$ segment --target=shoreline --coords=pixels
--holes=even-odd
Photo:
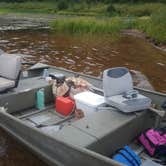
[[[141,38],[145,40],[151,44],[151,45],[160,50],[166,52],[166,45],[164,44],[159,44],[155,43],[155,42],[152,38],[148,37],[145,33],[140,31],[136,29],[126,29],[125,31],[124,29],[121,33],[125,35],[130,35],[136,37]]]
[[[28,14],[30,13],[23,14],[15,13],[17,14],[11,13],[13,14],[10,13],[6,14],[0,14],[0,31],[17,30],[36,29],[40,28],[44,29],[48,29],[50,28],[49,23],[54,20],[58,17],[62,17],[63,18],[68,16],[57,15],[43,14]],[[145,33],[140,31],[136,29],[126,29],[121,31],[121,34],[134,36],[137,37],[142,38],[147,41],[155,47],[155,48],[160,50],[166,52],[166,45],[164,44],[157,44],[152,38],[148,37]]]

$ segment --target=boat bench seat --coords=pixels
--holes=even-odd
[[[73,123],[72,126],[75,127],[84,132],[87,133],[95,138],[97,138],[97,141],[96,141],[86,147],[101,154],[106,155],[110,155],[113,153],[118,149],[129,143],[134,139],[144,130],[150,127],[154,122],[154,116],[148,111],[140,112],[136,114],[136,113],[125,114],[112,108],[112,111],[110,107],[110,110],[102,110],[98,112]]]
[[[74,145],[77,145],[82,147],[87,148],[107,156],[111,155],[114,152],[119,148],[123,147],[126,144],[130,143],[138,134],[145,129],[146,129],[152,125],[154,121],[154,118],[151,118],[151,114],[148,111],[142,112],[135,114],[136,113],[126,114],[122,113],[110,108],[110,110],[102,110],[99,112],[97,112],[74,122],[69,126],[65,126],[63,129],[58,132],[54,133],[54,137]],[[148,122],[145,125],[144,121]]]
[[[17,85],[18,81],[21,68],[21,57],[16,55],[12,55],[4,53],[0,57],[0,92],[13,88],[15,88]]]
[[[45,94],[45,104],[47,104],[53,102],[53,97],[51,85],[47,84],[49,83],[43,79],[42,79],[39,77],[35,77],[33,78],[21,79],[17,88],[14,89],[10,94],[6,93],[5,95],[0,95],[0,106],[2,106],[8,103],[7,107],[8,109],[8,113],[20,112],[21,110],[25,110],[30,109],[35,107],[36,103],[36,93],[39,89],[44,88]],[[16,105],[15,103],[20,103]]]

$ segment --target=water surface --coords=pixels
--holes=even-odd
[[[164,52],[155,48],[145,40],[141,38],[130,36],[122,36],[119,40],[115,41],[112,40],[111,36],[103,36],[89,37],[82,35],[77,36],[65,35],[58,35],[44,31],[19,31],[1,32],[0,37],[0,48],[4,50],[9,53],[19,53],[28,54],[24,58],[26,61],[35,62],[33,63],[40,62],[62,67],[76,71],[97,76],[101,74],[104,69],[117,66],[125,66],[131,69],[140,71],[147,76],[149,80],[156,90],[166,92],[166,52]]]

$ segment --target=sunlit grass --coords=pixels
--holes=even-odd
[[[121,31],[125,26],[124,21],[120,18],[118,17],[101,19],[86,17],[81,17],[77,18],[57,19],[51,23],[51,25],[54,31],[59,32],[76,33],[80,34],[85,33],[93,34],[100,33],[111,34],[115,34]]]
[[[116,4],[93,3],[89,4],[82,0],[81,3],[69,3],[66,8],[62,9],[58,8],[58,4],[57,1],[47,1],[39,2],[32,2],[28,1],[23,3],[4,3],[0,2],[0,14],[9,13],[31,13],[38,14],[36,13],[42,14],[40,13],[47,14],[57,14],[74,16],[78,16],[77,18],[75,17],[71,18],[57,19],[51,23],[52,29],[57,32],[63,32],[80,34],[84,33],[93,34],[119,34],[121,30],[128,29],[137,29],[145,33],[157,43],[166,43],[166,3],[127,3],[121,4],[115,3]],[[111,6],[114,11],[112,12],[107,9]]]
[[[157,43],[166,43],[166,11],[159,10],[156,14],[154,14],[150,17],[151,16],[145,17],[134,17],[136,18],[130,17],[124,18],[120,17],[104,18],[84,17],[71,18],[57,19],[51,23],[51,25],[52,29],[56,32],[60,32],[76,34],[108,34],[115,35],[120,34],[121,31],[127,29],[137,29],[143,32],[144,32]]]
[[[135,24],[133,28],[136,28],[146,33],[147,35],[148,36],[152,38],[157,43],[162,43],[166,44],[166,11],[163,7],[162,9],[156,11],[156,13],[152,14],[152,16],[148,18],[140,18],[135,21]]]

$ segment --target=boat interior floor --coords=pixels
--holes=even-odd
[[[56,113],[55,109],[53,105],[48,105],[44,110],[30,109],[12,113],[14,117],[19,119],[27,125],[36,128],[42,132],[51,136],[57,139],[80,147],[87,148],[104,155],[109,156],[116,150],[121,147],[132,142],[134,138],[136,138],[139,133],[145,129],[153,124],[154,118],[153,116],[149,116],[148,110],[144,112],[132,113],[127,115],[120,112],[113,108],[107,109],[101,108],[100,111],[96,112],[85,117],[81,119],[77,119],[72,115],[67,117],[63,117],[57,113]],[[147,121],[146,125],[144,125],[143,121]],[[123,134],[126,137],[122,137]]]

